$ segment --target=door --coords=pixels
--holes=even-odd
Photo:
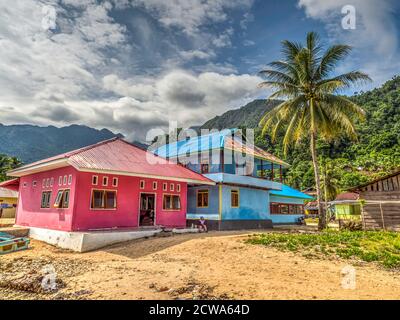
[[[152,194],[142,193],[140,197],[140,209],[139,226],[154,226],[155,224],[155,194]]]

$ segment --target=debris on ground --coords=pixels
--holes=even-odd
[[[175,299],[179,299],[206,300],[226,300],[233,299],[226,293],[219,295],[213,292],[216,286],[211,286],[207,284],[197,281],[193,279],[189,279],[185,285],[175,289],[169,289],[168,294]]]

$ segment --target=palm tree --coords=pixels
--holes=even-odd
[[[282,41],[284,60],[269,63],[270,68],[259,73],[267,79],[259,85],[276,90],[269,98],[282,98],[286,100],[262,117],[260,123],[264,136],[269,129],[273,140],[279,128],[286,127],[286,132],[283,139],[284,150],[285,154],[290,144],[298,142],[305,137],[309,137],[314,172],[318,206],[320,215],[319,224],[319,229],[325,228],[326,224],[325,212],[322,210],[320,180],[316,146],[317,139],[331,140],[339,135],[344,134],[352,138],[356,138],[354,123],[355,118],[363,119],[364,115],[364,110],[346,97],[336,94],[341,90],[348,88],[353,84],[370,80],[369,76],[359,71],[355,71],[335,76],[331,76],[337,64],[347,56],[351,50],[350,46],[341,44],[332,46],[325,50],[319,39],[318,35],[314,32],[307,33],[306,46],[300,43],[287,41]]]

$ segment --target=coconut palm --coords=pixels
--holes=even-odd
[[[309,137],[314,172],[318,206],[320,215],[319,224],[319,229],[325,228],[326,224],[325,213],[322,209],[321,198],[320,178],[316,148],[316,142],[318,138],[327,140],[331,140],[342,134],[346,135],[352,138],[356,138],[354,123],[355,118],[363,118],[364,110],[344,96],[337,95],[341,90],[349,88],[353,84],[370,80],[369,76],[359,71],[354,71],[336,76],[332,75],[337,64],[347,56],[351,50],[350,46],[341,44],[331,46],[325,50],[316,33],[312,32],[307,34],[306,44],[287,41],[282,42],[284,60],[271,62],[268,69],[259,72],[267,81],[260,83],[260,87],[274,88],[275,92],[268,98],[284,98],[283,102],[262,117],[260,123],[264,136],[269,130],[273,140],[279,128],[286,127],[286,132],[283,139],[284,153],[293,142],[298,142],[305,137]]]

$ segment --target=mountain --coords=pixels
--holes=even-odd
[[[365,121],[356,123],[356,128],[358,135],[358,141],[351,141],[344,137],[340,137],[335,141],[329,143],[322,141],[318,141],[318,150],[321,160],[330,168],[334,168],[337,186],[343,190],[392,171],[400,167],[400,75],[386,82],[381,87],[365,92],[356,93],[350,98],[364,109],[366,113]],[[282,153],[283,130],[277,133],[277,140],[273,144],[268,136],[262,138],[260,129],[256,130],[255,143],[259,146],[276,155],[292,165],[286,174],[288,184],[300,189],[312,188],[314,183],[308,139],[306,139],[291,149],[287,156]],[[238,127],[256,128],[263,115],[277,105],[281,101],[261,100],[255,100],[240,108],[229,111],[206,122],[200,128],[215,129]]]
[[[223,115],[214,117],[202,125],[200,128],[205,129],[218,129],[243,127],[252,128],[256,128],[264,113],[271,110],[282,101],[276,100],[272,100],[258,99],[253,101],[238,109],[227,111]]]
[[[99,130],[81,125],[74,125],[58,128],[53,126],[43,127],[31,125],[4,125],[0,124],[0,154],[5,154],[19,158],[24,163],[28,163],[69,151],[115,137],[124,137],[120,134],[115,134],[107,129]]]

